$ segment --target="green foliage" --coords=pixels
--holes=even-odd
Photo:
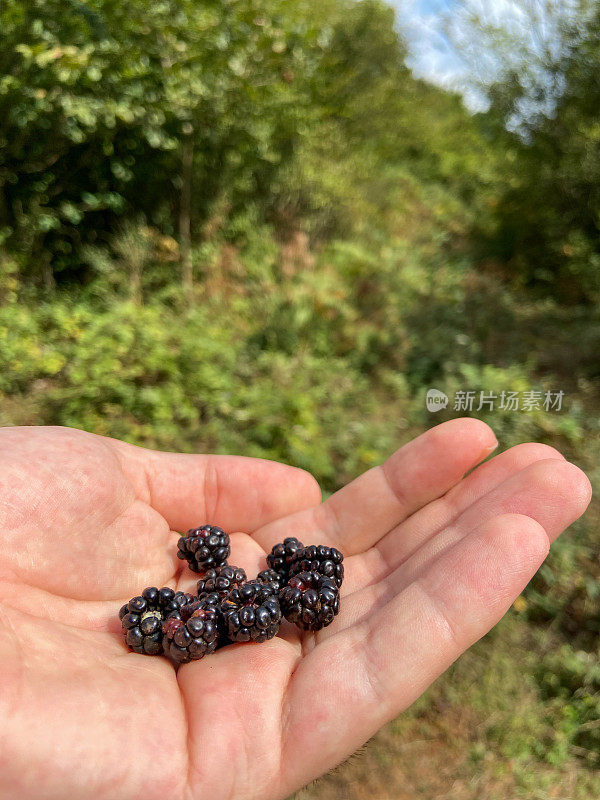
[[[519,24],[510,14],[516,32],[497,19],[490,21],[485,15],[472,17],[460,36],[474,59],[480,56],[483,62],[493,60],[495,71],[485,77],[486,69],[473,70],[473,79],[490,99],[490,110],[481,116],[482,127],[506,150],[505,173],[498,176],[498,196],[490,217],[478,221],[477,228],[481,253],[504,264],[503,270],[515,286],[532,288],[546,296],[560,297],[566,303],[597,302],[600,295],[600,220],[599,93],[597,76],[600,65],[600,7],[597,0],[581,0],[571,4],[534,2],[520,4]]]
[[[575,754],[584,759],[590,767],[597,767],[600,761],[600,664],[598,651],[590,652],[575,649],[566,643],[557,650],[547,655],[540,664],[537,671],[542,700],[546,703],[547,717],[551,720],[553,733],[547,752],[547,758],[552,762],[564,760],[570,755]]]
[[[315,240],[373,227],[386,231],[399,224],[398,207],[412,210],[412,193],[422,191],[421,183],[448,186],[443,202],[452,202],[459,216],[465,213],[463,202],[491,177],[483,139],[457,99],[415,80],[404,64],[405,50],[395,30],[392,10],[378,0],[329,0],[318,5],[292,0],[283,6],[270,0],[213,0],[208,5],[186,0],[164,0],[151,6],[138,0],[121,7],[112,0],[59,3],[55,0],[9,0],[0,9],[3,51],[0,64],[0,230],[9,250],[20,253],[22,275],[28,283],[68,283],[92,278],[99,263],[88,247],[106,246],[116,226],[143,218],[163,236],[181,233],[183,195],[190,192],[192,238],[199,243],[219,227],[232,242],[245,238],[251,218],[256,226],[271,220],[283,237],[303,226]],[[191,175],[186,174],[182,161],[186,146],[192,157]]]
[[[523,361],[523,344],[513,331],[523,309],[507,291],[486,281],[476,289],[462,259],[440,266],[437,254],[399,239],[378,244],[361,241],[334,241],[317,253],[304,250],[300,239],[295,252],[278,248],[265,229],[238,251],[224,241],[194,252],[196,273],[204,275],[199,302],[186,308],[180,295],[157,281],[162,268],[150,229],[126,226],[115,238],[110,252],[94,251],[103,273],[80,298],[63,298],[28,306],[13,297],[0,308],[0,361],[7,366],[0,377],[0,412],[5,423],[35,421],[78,426],[152,446],[177,449],[231,451],[290,461],[312,470],[328,490],[379,461],[410,434],[458,413],[451,406],[433,419],[423,399],[428,386],[440,386],[451,396],[460,389],[494,392],[562,389],[558,375],[532,380],[545,351],[538,344]],[[568,393],[563,411],[472,411],[492,424],[504,446],[539,438],[577,452],[594,427],[593,417],[571,410]],[[129,296],[129,283],[117,285],[114,277],[122,274],[139,267],[142,306]],[[582,465],[590,468],[597,458],[597,449],[589,448]],[[495,319],[489,319],[490,297],[495,299]],[[584,377],[587,367],[570,365]],[[505,316],[503,328],[493,328]]]
[[[219,315],[220,302],[212,302],[181,315],[155,303],[140,308],[126,302],[116,302],[102,314],[84,302],[41,305],[34,314],[22,306],[8,305],[0,310],[0,360],[7,366],[0,380],[3,423],[28,422],[27,418],[10,416],[14,408],[8,400],[23,399],[17,406],[19,414],[35,413],[35,418],[48,424],[72,425],[156,447],[244,453],[287,461],[314,470],[329,487],[336,484],[340,474],[352,474],[372,465],[383,450],[392,448],[394,429],[376,421],[377,399],[371,392],[367,378],[348,369],[348,365],[334,355],[315,357],[305,348],[291,356],[279,351],[259,351],[253,331],[263,324],[248,303],[233,303],[232,315],[223,320]],[[345,426],[337,426],[340,413],[346,418]],[[331,404],[329,400],[337,392],[340,400]]]
[[[207,5],[184,0],[166,0],[150,5],[137,1],[124,5],[108,0],[58,2],[54,0],[9,0],[0,7],[1,52],[0,63],[0,225],[9,231],[9,243],[36,258],[51,256],[53,271],[74,270],[82,242],[103,236],[115,217],[142,213],[169,232],[173,229],[181,182],[180,152],[184,138],[192,138],[194,147],[195,214],[200,223],[209,215],[214,198],[223,194],[236,207],[258,194],[263,197],[275,169],[287,156],[299,125],[304,118],[302,80],[296,81],[295,72],[310,74],[316,31],[300,18],[303,2],[289,3],[283,16],[265,3],[213,1]]]

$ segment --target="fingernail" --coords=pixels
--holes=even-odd
[[[482,461],[490,455],[498,446],[498,440],[494,438],[494,442],[490,444],[485,446],[481,452],[478,457],[478,462]]]

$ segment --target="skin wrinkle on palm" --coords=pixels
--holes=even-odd
[[[590,498],[590,483],[581,471],[544,445],[522,444],[475,467],[496,443],[490,428],[475,419],[456,419],[431,429],[321,504],[315,480],[300,470],[271,462],[225,456],[187,456],[152,452],[76,430],[60,428],[6,428],[0,430],[0,593],[4,622],[0,642],[4,689],[0,701],[0,797],[23,800],[138,800],[199,800],[204,797],[273,800],[286,797],[341,761],[411,703],[465,650],[500,619],[543,561],[551,542],[585,511]],[[259,645],[235,644],[175,672],[167,660],[128,653],[122,642],[117,612],[121,604],[150,584],[190,590],[198,579],[175,555],[176,532],[208,521],[233,531],[231,562],[254,574],[265,567],[265,553],[286,535],[297,535],[306,545],[324,541],[345,553],[342,611],[329,628],[308,637],[288,625],[277,638]]]

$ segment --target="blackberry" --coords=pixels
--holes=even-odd
[[[271,584],[278,592],[283,586],[283,580],[281,574],[272,569],[267,569],[260,572],[257,577],[256,580],[264,584]]]
[[[329,625],[339,611],[339,590],[333,580],[314,571],[308,571],[299,573],[289,579],[288,584],[280,591],[280,600],[282,612],[286,619],[304,630],[317,631]]]
[[[308,546],[297,552],[288,572],[291,578],[301,572],[317,572],[321,575],[331,579],[339,589],[342,584],[344,576],[343,555],[339,550],[322,545],[313,546]]]
[[[216,651],[219,639],[219,624],[220,610],[218,604],[204,600],[196,600],[187,604],[166,618],[162,626],[162,642],[164,653],[177,663],[183,663],[193,660],[198,660]]]
[[[224,621],[230,641],[235,642],[263,642],[274,637],[279,629],[281,618],[281,611],[276,590],[274,586],[256,581],[250,581],[239,587],[235,587],[229,594],[221,606]]]
[[[126,643],[134,652],[152,655],[157,655],[163,653],[162,636],[162,625],[164,620],[168,615],[177,611],[194,599],[192,595],[181,592],[176,592],[169,587],[158,588],[154,587],[147,587],[140,595],[133,598],[121,608],[119,614]]]
[[[268,567],[278,573],[281,577],[284,583],[287,581],[289,568],[295,557],[297,552],[303,548],[303,543],[294,537],[286,537],[284,541],[273,546],[271,551],[266,558]]]
[[[178,611],[183,607],[197,599],[193,594],[179,591],[175,592],[168,587],[164,587],[164,589],[159,590],[159,595],[161,595],[164,609],[164,617],[167,617],[173,613]],[[172,596],[169,600],[169,592],[173,592]]]
[[[178,549],[177,556],[181,559],[187,561],[191,570],[199,572],[223,566],[230,554],[230,542],[229,535],[218,526],[205,525],[189,530],[185,536],[181,536],[178,542]]]
[[[226,565],[218,568],[208,570],[197,583],[197,594],[199,599],[208,594],[217,594],[220,600],[224,600],[229,592],[236,586],[240,586],[247,581],[247,576],[245,570],[239,567]]]

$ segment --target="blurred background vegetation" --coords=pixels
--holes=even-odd
[[[597,488],[600,474],[600,81],[600,4],[571,2],[566,16],[547,0],[512,0],[524,19],[525,40],[496,16],[491,21],[470,2],[454,2],[448,35],[469,65],[467,88],[486,101],[477,113],[467,111],[459,94],[416,79],[406,64],[407,44],[392,9],[378,0],[154,0],[3,0],[0,13],[0,422],[71,425],[153,447],[191,451],[232,452],[283,460],[313,471],[327,493],[386,457],[401,443],[456,413],[451,406],[435,415],[425,409],[426,390],[565,391],[562,411],[473,411],[493,426],[503,448],[531,439],[552,443],[587,471]],[[361,754],[297,796],[299,800],[439,798],[443,799],[586,798],[600,795],[599,508],[595,505],[561,542],[504,622],[461,660],[415,707],[377,735]]]

